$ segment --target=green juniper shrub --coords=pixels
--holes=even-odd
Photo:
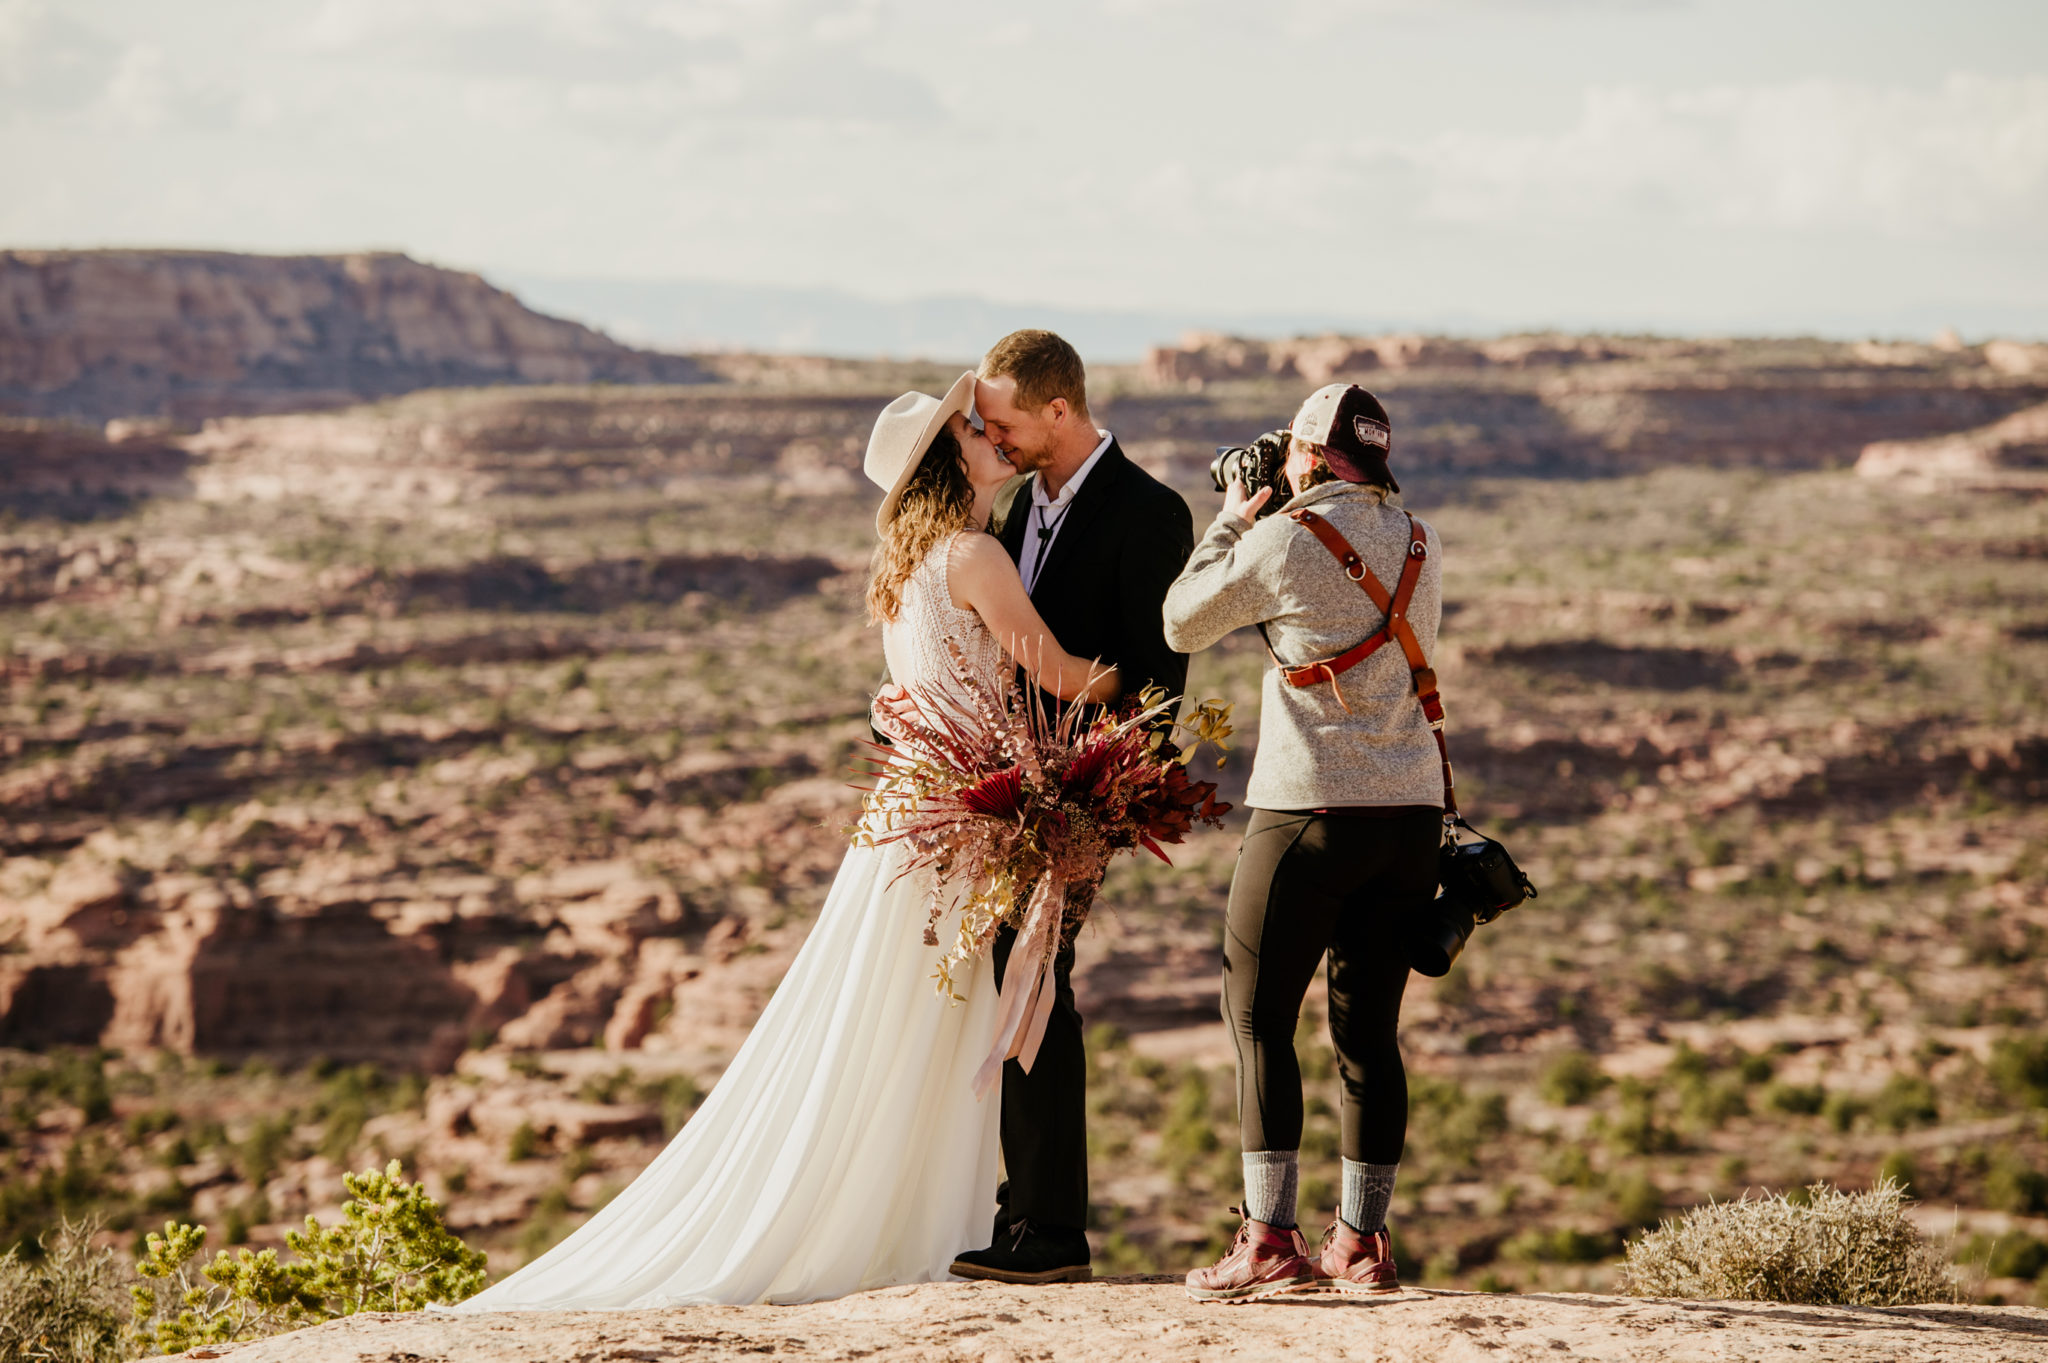
[[[1665,1202],[1663,1193],[1647,1173],[1632,1169],[1618,1178],[1611,1184],[1610,1193],[1616,1214],[1630,1229],[1655,1225],[1663,1213]]]
[[[1441,1172],[1460,1171],[1476,1167],[1480,1154],[1509,1129],[1505,1096],[1495,1091],[1469,1092],[1452,1079],[1411,1075],[1409,1080],[1411,1121],[1410,1146],[1427,1152],[1428,1162]]]
[[[1917,1126],[1931,1125],[1939,1119],[1938,1097],[1932,1083],[1917,1075],[1893,1074],[1870,1105],[1870,1114],[1878,1125],[1896,1133]]]
[[[1794,1115],[1813,1115],[1821,1112],[1827,1100],[1827,1091],[1819,1084],[1802,1085],[1773,1082],[1765,1090],[1764,1105],[1771,1110]]]
[[[1539,1092],[1546,1101],[1559,1106],[1579,1106],[1589,1101],[1610,1082],[1594,1057],[1578,1050],[1559,1054],[1546,1066],[1539,1082]]]
[[[1595,1122],[1610,1144],[1621,1153],[1639,1155],[1659,1153],[1675,1149],[1678,1143],[1675,1135],[1657,1119],[1655,1091],[1637,1080],[1625,1078],[1620,1087],[1620,1106],[1611,1117],[1604,1115]]]
[[[1752,1086],[1769,1082],[1775,1073],[1775,1065],[1768,1055],[1760,1054],[1738,1053],[1736,1071],[1744,1083]]]
[[[1210,1092],[1206,1078],[1199,1067],[1191,1065],[1183,1069],[1170,1106],[1160,1145],[1162,1160],[1177,1183],[1185,1183],[1192,1168],[1218,1149],[1220,1142],[1210,1117]]]
[[[1994,1208],[2017,1215],[2027,1215],[2048,1211],[2048,1173],[2034,1166],[2016,1151],[2008,1150],[1996,1159],[1985,1179],[1985,1201]]]
[[[1748,1113],[1749,1106],[1744,1085],[1731,1077],[1718,1077],[1711,1079],[1700,1079],[1685,1084],[1680,1091],[1680,1114],[1690,1126],[1716,1131],[1731,1119]]]
[[[1905,1150],[1895,1150],[1886,1156],[1879,1165],[1878,1178],[1881,1183],[1888,1180],[1898,1184],[1907,1196],[1915,1196],[1919,1170],[1912,1154]]]
[[[1821,1112],[1835,1132],[1845,1134],[1852,1130],[1856,1124],[1868,1111],[1870,1104],[1864,1097],[1843,1091],[1834,1091],[1829,1093]]]
[[[1585,1149],[1576,1142],[1559,1146],[1544,1161],[1542,1171],[1545,1178],[1559,1188],[1591,1189],[1598,1184],[1599,1178]]]
[[[1985,1259],[1986,1271],[1990,1276],[2031,1280],[2039,1278],[2048,1267],[2048,1244],[2028,1233],[2019,1231],[1999,1237],[1990,1247]]]
[[[606,1105],[616,1104],[633,1087],[635,1075],[629,1068],[621,1067],[603,1074],[594,1074],[586,1078],[578,1090],[579,1097],[586,1101]]]
[[[291,1123],[287,1115],[260,1119],[242,1140],[237,1150],[236,1163],[244,1181],[260,1188],[273,1177],[287,1154],[290,1145]]]
[[[134,1287],[132,1341],[167,1353],[274,1333],[302,1324],[368,1311],[408,1311],[466,1299],[486,1284],[485,1258],[447,1230],[439,1206],[419,1183],[406,1181],[395,1159],[385,1169],[346,1174],[342,1220],[330,1228],[309,1215],[304,1230],[286,1234],[294,1259],[281,1261],[275,1250],[219,1252],[209,1264],[198,1264],[207,1229],[173,1222],[147,1237],[147,1252],[136,1269],[148,1282]]]
[[[1503,1243],[1501,1253],[1506,1258],[1531,1263],[1544,1262],[1569,1264],[1598,1262],[1615,1252],[1616,1245],[1611,1233],[1604,1231],[1587,1231],[1569,1227],[1529,1227]]]
[[[678,1072],[642,1084],[638,1091],[642,1101],[654,1104],[660,1109],[665,1137],[673,1137],[688,1121],[704,1098],[704,1091],[689,1074]]]
[[[508,1140],[507,1159],[511,1162],[521,1162],[533,1158],[539,1151],[540,1137],[530,1122],[522,1121],[514,1130]]]
[[[2014,1100],[2031,1106],[2048,1107],[2048,1032],[2002,1038],[1994,1043],[1988,1068],[1989,1076],[2001,1093]]]

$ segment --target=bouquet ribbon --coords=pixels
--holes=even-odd
[[[999,995],[997,1028],[991,1051],[975,1075],[973,1085],[977,1099],[984,1097],[999,1081],[1004,1063],[1014,1057],[1028,1074],[1035,1061],[1056,999],[1054,965],[1065,906],[1065,886],[1049,874],[1040,877],[1009,957]]]

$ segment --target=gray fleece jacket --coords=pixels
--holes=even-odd
[[[1255,808],[1286,811],[1333,806],[1442,805],[1444,790],[1439,756],[1399,643],[1391,641],[1339,678],[1349,713],[1327,683],[1297,689],[1269,667],[1263,685],[1258,747],[1246,800]],[[1350,649],[1383,626],[1383,615],[1312,532],[1276,513],[1250,526],[1234,515],[1222,514],[1213,521],[1164,599],[1165,637],[1170,648],[1189,653],[1209,647],[1237,628],[1265,621],[1273,650],[1289,667],[1331,657]],[[1285,503],[1284,511],[1310,506],[1348,540],[1391,594],[1408,552],[1407,517],[1354,484],[1326,482]],[[1408,614],[1426,658],[1433,659],[1441,616],[1441,550],[1436,531],[1419,520],[1428,548]]]

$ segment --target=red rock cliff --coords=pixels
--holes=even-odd
[[[436,268],[392,252],[328,256],[265,256],[218,252],[103,250],[99,251],[0,251],[0,412],[95,419],[142,414],[188,417],[333,404],[436,386],[544,382],[695,382],[707,376],[687,358],[634,350],[576,323],[540,315],[474,274]]]

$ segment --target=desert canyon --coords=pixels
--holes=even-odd
[[[640,352],[524,307],[479,279],[389,256],[266,258],[170,252],[0,252],[0,1048],[0,1237],[13,1244],[62,1214],[98,1210],[125,1236],[173,1215],[208,1222],[220,1242],[264,1244],[340,1199],[339,1172],[398,1156],[501,1272],[551,1244],[633,1176],[710,1088],[802,941],[857,809],[851,767],[881,659],[858,608],[875,500],[859,464],[874,412],[908,386],[938,392],[963,365]],[[1351,1357],[2039,1357],[2048,1340],[2048,1263],[2000,1250],[2048,1233],[2048,345],[1608,337],[1195,337],[1091,374],[1100,422],[1207,520],[1212,448],[1282,425],[1306,390],[1337,376],[1369,384],[1389,405],[1405,499],[1447,545],[1441,673],[1464,802],[1480,827],[1510,839],[1543,895],[1484,931],[1449,977],[1413,980],[1404,1021],[1415,1112],[1395,1217],[1404,1277],[1423,1290],[1350,1323],[1302,1308],[1299,1344]],[[1092,1241],[1108,1287],[1051,1294],[937,1285],[797,1311],[534,1322],[492,1343],[443,1322],[355,1320],[237,1350],[252,1359],[722,1356],[763,1347],[815,1356],[1070,1357],[1033,1312],[1104,1312],[1103,1355],[1259,1357],[1240,1315],[1189,1315],[1166,1281],[1227,1242],[1238,1179],[1227,1042],[1217,1015],[1222,910],[1242,813],[1160,864],[1117,866],[1075,972],[1091,1034]],[[1880,1314],[1675,1305],[1606,1297],[1624,1238],[1683,1206],[1822,1180],[1865,1187],[1883,1170],[1911,1182],[1924,1230],[1953,1239],[1979,1305]],[[1237,635],[1195,661],[1190,691],[1236,701],[1241,734],[1219,778],[1235,800],[1256,747],[1258,638]],[[1315,1085],[1304,1149],[1304,1218],[1334,1207],[1335,1084],[1315,995],[1298,1044]]]

